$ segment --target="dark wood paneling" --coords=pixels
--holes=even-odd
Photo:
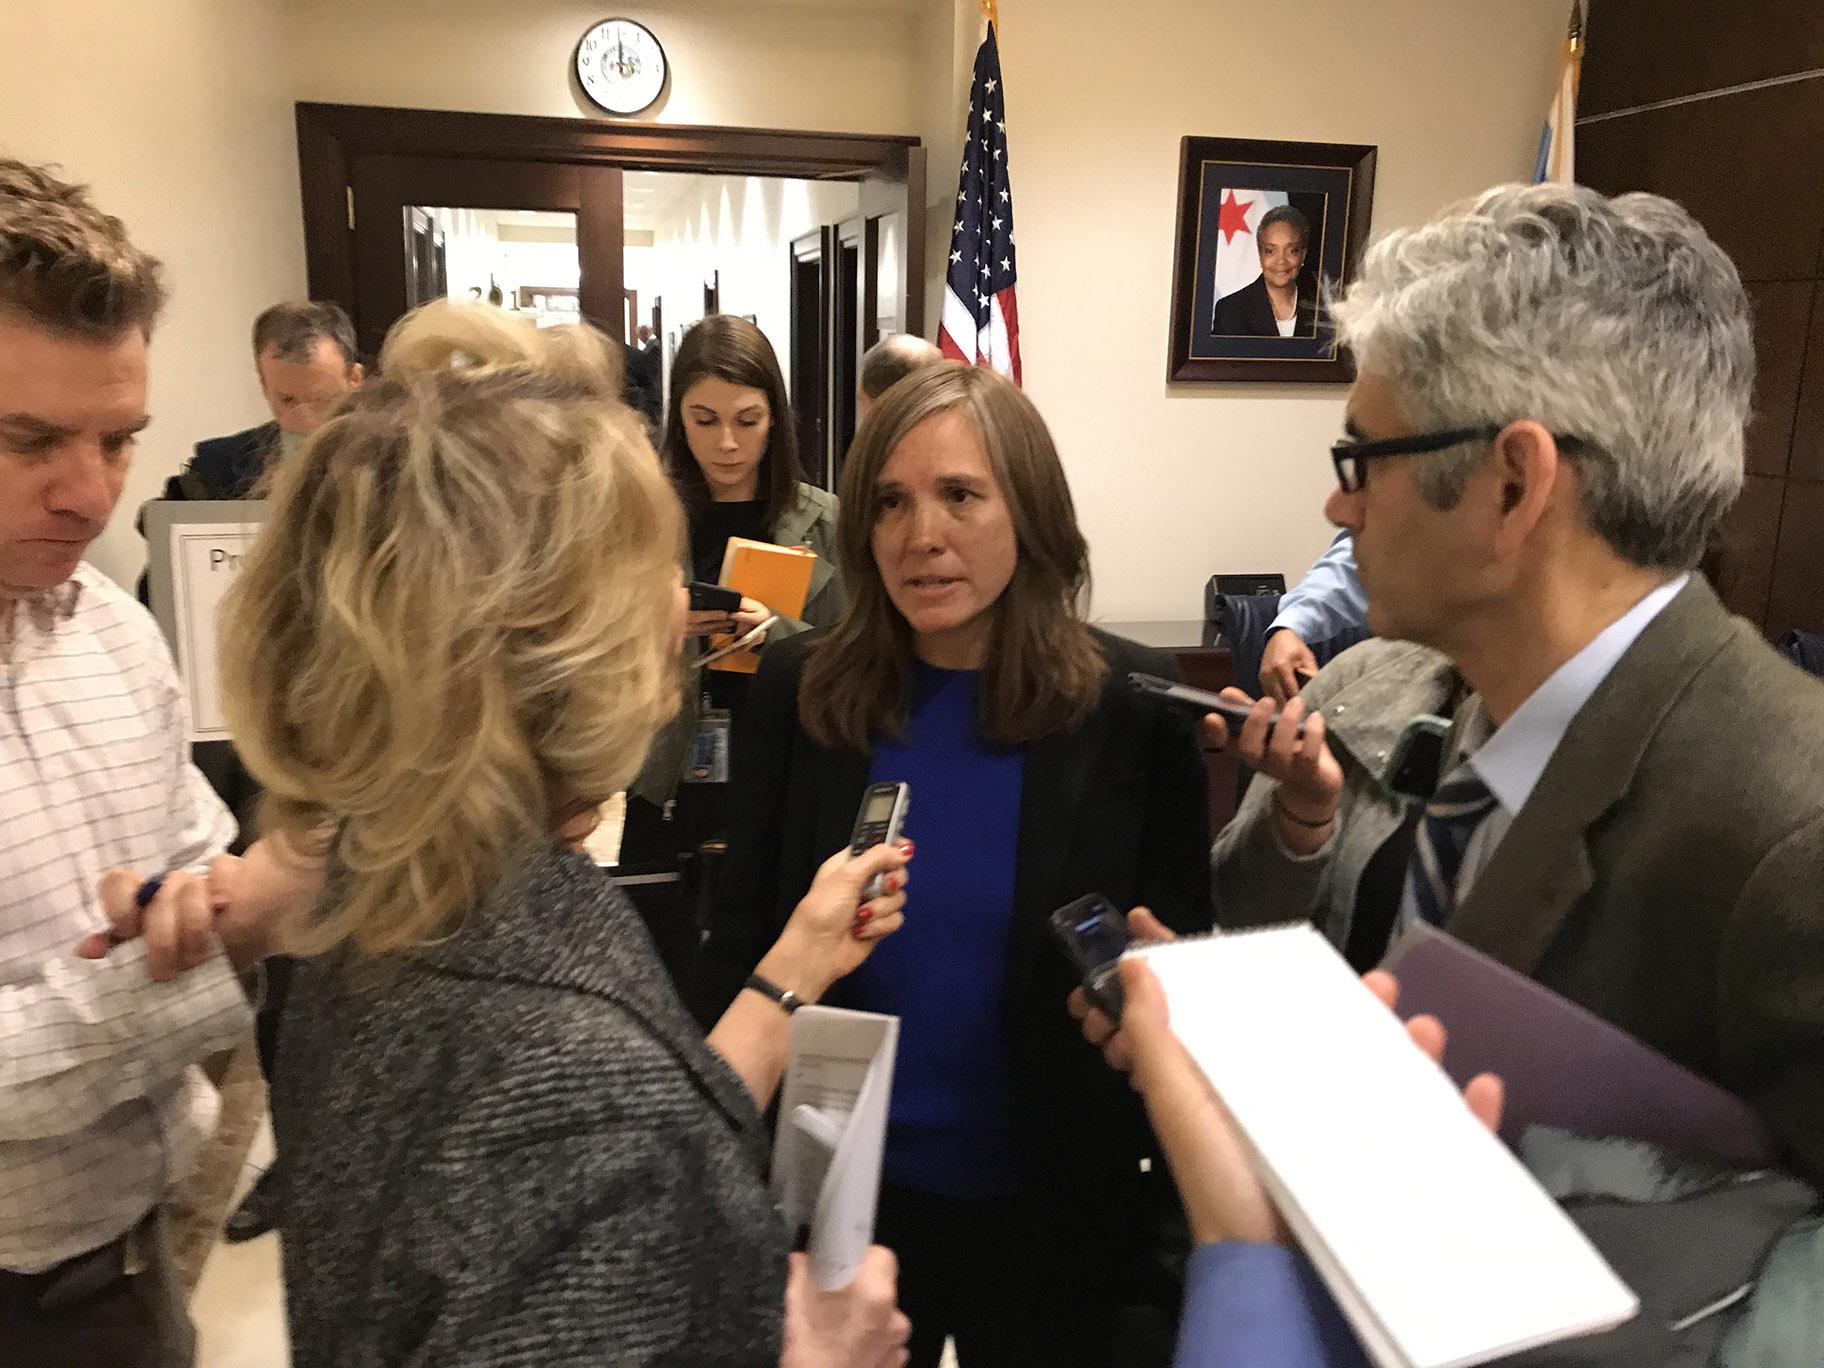
[[[1817,275],[1820,252],[1824,250],[1824,78],[1744,93],[1583,125],[1578,128],[1578,180],[1609,194],[1642,189],[1665,195],[1685,205],[1732,256],[1746,281],[1809,280]],[[1720,14],[1714,21],[1719,32],[1731,22]]]
[[[1765,617],[1771,592],[1785,481],[1773,476],[1749,475],[1740,496],[1718,531],[1722,548],[1716,586],[1720,597],[1730,610],[1760,625]]]
[[[1230,751],[1208,747],[1199,729],[1199,740],[1202,744],[1209,789],[1209,804],[1212,835],[1219,832],[1234,815],[1237,805],[1238,762]],[[1230,653],[1226,645],[1196,648],[1186,646],[1174,652],[1185,683],[1216,694],[1234,683]]]
[[[338,140],[346,151],[381,151],[403,155],[462,157],[489,160],[536,160],[621,165],[629,168],[703,170],[786,176],[852,176],[876,169],[905,176],[910,148],[918,145],[917,137],[661,124],[302,102],[297,106],[300,127],[310,122]]]
[[[1748,287],[1754,316],[1754,338],[1757,367],[1752,419],[1746,433],[1748,473],[1783,477],[1787,472],[1805,348],[1805,339],[1811,317],[1814,281],[1791,283],[1765,283]]]
[[[1824,630],[1824,484],[1794,480],[1787,482],[1775,560],[1772,590],[1764,626],[1771,637],[1795,628],[1813,631]]]
[[[347,161],[341,142],[321,120],[306,117],[305,105],[298,105],[296,121],[301,191],[306,247],[307,288],[310,299],[340,301],[352,314],[355,308],[356,292],[350,201],[351,183]]]
[[[1802,384],[1796,410],[1789,474],[1794,478],[1824,481],[1824,282],[1814,283],[1813,304],[1808,339],[1805,348]]]
[[[623,172],[616,166],[585,166],[578,169],[578,211],[577,234],[581,284],[579,302],[580,312],[611,336],[630,344],[624,289]]]
[[[1593,114],[1824,67],[1824,5],[1815,0],[1607,0],[1589,0],[1588,39],[1580,96],[1581,113]]]

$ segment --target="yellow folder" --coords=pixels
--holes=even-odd
[[[766,605],[774,614],[793,619],[802,618],[816,556],[809,548],[781,546],[745,538],[732,537],[728,540],[719,582]],[[709,669],[753,674],[758,670],[758,651],[749,649],[710,663]],[[730,643],[733,635],[711,638],[711,650]]]

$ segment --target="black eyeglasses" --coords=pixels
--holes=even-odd
[[[1503,426],[1490,424],[1366,442],[1347,437],[1332,444],[1331,455],[1339,486],[1344,493],[1358,492],[1366,485],[1366,461],[1383,457],[1434,453],[1472,441],[1491,441],[1503,431]],[[1585,448],[1580,438],[1554,434],[1554,440],[1566,454],[1578,454]]]

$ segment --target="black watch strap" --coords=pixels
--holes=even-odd
[[[756,972],[747,978],[744,987],[757,992],[778,1004],[788,1015],[794,1012],[805,1003],[794,991],[782,988]]]

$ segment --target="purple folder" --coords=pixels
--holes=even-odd
[[[1682,1155],[1716,1160],[1735,1167],[1758,1168],[1775,1164],[1778,1150],[1759,1117],[1740,1099],[1579,1006],[1434,927],[1420,923],[1396,940],[1382,965],[1400,981],[1399,1015],[1431,1014],[1449,1031],[1443,1068],[1460,1086],[1482,1071],[1500,1074],[1507,1088],[1501,1136],[1512,1147],[1530,1125],[1548,1125],[1585,1135],[1639,1139]]]

